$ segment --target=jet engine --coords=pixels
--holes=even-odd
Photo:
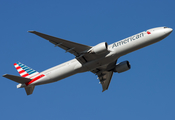
[[[114,71],[114,72],[118,72],[119,73],[124,72],[130,69],[131,67],[129,61],[124,61],[120,63],[115,66]]]
[[[100,43],[93,47],[89,52],[90,53],[97,54],[101,54],[107,52],[108,52],[108,44],[105,42],[101,42],[103,43]]]

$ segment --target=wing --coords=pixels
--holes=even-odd
[[[107,72],[109,71],[105,71],[101,73],[103,74],[97,77],[99,78],[99,79],[103,89],[102,92],[108,89],[110,83],[113,73],[113,71]]]
[[[48,35],[35,31],[29,31],[27,32],[33,33],[45,39],[54,44],[54,45],[59,47],[65,50],[65,51],[75,55],[77,57],[78,57],[83,53],[90,49],[92,47],[90,46],[89,46],[73,42],[59,38]]]
[[[116,59],[116,61],[109,64],[100,68],[95,68],[97,69],[90,71],[96,74],[97,76],[98,74],[98,79],[99,79],[102,86],[102,90],[103,88],[102,92],[108,89],[109,86],[112,78],[113,72],[112,70],[115,65],[117,61]]]
[[[29,31],[27,32],[33,33],[45,39],[54,44],[54,45],[59,47],[65,50],[65,51],[70,53],[76,56],[75,58],[82,64],[83,64],[87,62],[98,58],[99,57],[101,56],[97,56],[94,54],[89,54],[87,51],[93,47],[89,46],[73,42],[59,38],[48,35],[35,31]]]

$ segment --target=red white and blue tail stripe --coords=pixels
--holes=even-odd
[[[45,76],[45,75],[38,72],[23,64],[19,62],[15,63],[14,64],[14,65],[18,72],[21,76],[22,77],[28,78],[32,80],[31,81],[26,83],[26,85],[28,85],[41,78]]]
[[[22,77],[28,78],[32,79],[40,74],[40,73],[23,64],[19,62],[15,63],[14,64],[14,65],[18,72],[21,76]]]

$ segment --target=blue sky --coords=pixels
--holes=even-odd
[[[78,74],[57,82],[36,87],[32,95],[27,96],[24,89],[16,89],[16,83],[5,78],[1,77],[0,84],[1,97],[0,108],[0,119],[23,119],[27,120],[36,119],[49,120],[47,119],[74,120],[104,120],[108,119],[113,120],[153,120],[157,119],[162,120],[175,120],[175,78],[174,80],[175,57],[174,52],[175,50],[174,43],[175,34],[173,33],[162,41],[119,58],[118,62],[129,60],[131,64],[131,70],[120,74],[114,74],[108,90],[102,93],[102,89],[96,76],[89,72]],[[8,0],[6,1],[0,1],[0,13],[1,17],[0,21],[0,37],[1,41],[0,48],[1,59],[0,66],[1,66],[0,73],[2,75],[7,73],[15,75],[19,75],[12,64],[18,61],[40,72],[44,70],[74,58],[74,56],[57,47],[45,40],[27,32],[29,30],[34,30],[76,42],[92,46],[104,41],[110,44],[117,41],[154,27],[167,26],[175,29],[175,0],[162,0],[156,1],[148,0],[144,1],[138,0],[133,1],[127,0],[90,0],[86,1],[78,0],[29,0]]]

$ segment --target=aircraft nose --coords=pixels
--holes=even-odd
[[[172,28],[169,28],[169,33],[170,33],[174,30]]]
[[[169,34],[174,30],[171,28],[164,28],[166,29],[166,33]]]
[[[170,33],[174,30],[172,28],[164,27],[165,31],[164,32],[167,37],[169,34],[172,34]]]

